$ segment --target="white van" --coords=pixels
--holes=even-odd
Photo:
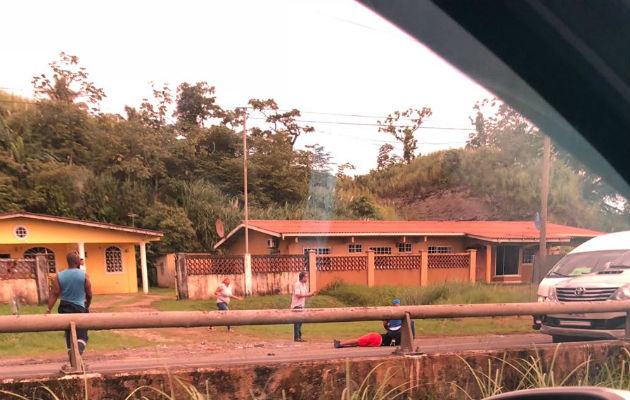
[[[624,300],[630,299],[630,230],[596,237],[575,248],[555,265],[540,284],[538,292],[539,301],[558,301],[562,302]],[[572,337],[612,339],[624,337],[625,313],[604,313],[602,314],[574,314],[552,315],[542,317],[541,332],[552,335],[554,342],[566,341]]]

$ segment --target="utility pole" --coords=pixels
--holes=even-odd
[[[245,254],[249,254],[248,231],[248,198],[247,165],[247,152],[246,133],[246,129],[247,111],[246,107],[242,107],[243,119],[243,128],[242,132],[243,146],[243,154],[244,176],[244,209],[245,249]]]
[[[534,275],[536,281],[533,283],[538,284],[542,278],[542,271],[546,266],[547,245],[546,242],[547,215],[550,171],[550,149],[551,145],[549,137],[545,135],[544,138],[543,164],[541,194],[541,207],[540,230],[539,258],[538,269]]]

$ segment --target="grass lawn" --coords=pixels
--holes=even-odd
[[[500,286],[480,284],[449,283],[434,285],[424,288],[385,287],[367,288],[362,286],[339,284],[322,291],[315,297],[307,299],[307,308],[320,308],[389,305],[394,297],[401,299],[403,304],[449,304],[535,302],[535,287],[528,285],[510,285]],[[503,333],[531,332],[531,317],[503,317],[499,318],[480,318],[416,320],[415,324],[417,336],[504,334]],[[150,288],[150,298],[140,293],[120,295],[99,295],[94,297],[92,309],[98,312],[116,312],[125,311],[139,303],[144,303],[145,308],[163,311],[216,311],[216,299],[177,301],[173,289]],[[39,332],[35,333],[0,334],[0,357],[64,354],[65,342],[61,332]],[[151,340],[134,335],[132,331],[90,331],[89,349],[106,351],[156,345],[161,337],[166,342],[190,343],[191,339],[174,329],[155,329]],[[335,338],[354,338],[369,332],[380,332],[384,330],[380,321],[363,322],[304,324],[303,333],[305,338],[316,340],[331,340]],[[290,306],[290,295],[246,297],[243,301],[232,301],[230,305],[231,310],[286,309]],[[248,326],[236,327],[237,335],[252,339],[292,339],[293,326],[289,324],[282,325]],[[43,314],[47,306],[20,305],[20,314]],[[217,327],[217,335],[208,336],[207,340],[224,340],[223,327]],[[7,304],[0,304],[0,315],[12,315],[12,307]]]
[[[422,288],[406,288],[384,287],[367,288],[363,286],[341,284],[322,291],[317,296],[307,299],[307,308],[321,308],[388,305],[393,298],[400,298],[404,304],[453,304],[530,302],[536,299],[536,287],[529,285],[512,285],[501,286],[480,284],[474,285],[466,283],[445,283]],[[504,317],[502,318],[476,318],[419,320],[415,322],[417,336],[499,334],[531,331],[531,317]],[[372,331],[381,332],[383,328],[380,321],[362,322],[307,324],[303,325],[303,335],[310,338],[327,340],[340,337],[353,338]],[[230,310],[287,309],[291,301],[291,295],[273,295],[271,296],[248,297],[241,301],[233,300],[230,305]],[[179,301],[172,298],[155,302],[151,305],[160,311],[216,311],[216,299]],[[292,337],[292,325],[243,326],[237,328],[239,333],[265,339]]]

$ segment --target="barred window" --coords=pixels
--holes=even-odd
[[[331,253],[331,249],[329,248],[305,248],[304,250],[304,254],[307,256],[310,250],[314,250],[317,255],[327,255]]]
[[[361,253],[362,251],[362,244],[349,244],[348,247],[348,252],[351,253]]]
[[[411,253],[412,249],[412,244],[410,243],[398,243],[397,245],[399,254],[400,253]]]
[[[379,254],[386,254],[391,255],[392,253],[392,248],[390,247],[370,247],[369,249],[374,252],[374,254],[378,255]]]
[[[453,249],[452,246],[428,246],[428,253],[431,254],[449,254],[453,253]]]
[[[534,257],[536,253],[537,249],[535,248],[525,248],[524,250],[523,248],[522,259],[522,263],[525,264],[532,264],[534,260]]]
[[[107,248],[105,252],[105,256],[106,272],[109,273],[122,273],[123,271],[122,254],[120,248],[113,246]]]

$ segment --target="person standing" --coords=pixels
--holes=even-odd
[[[233,295],[230,278],[226,277],[219,286],[215,289],[214,295],[218,297],[216,303],[218,311],[229,311],[229,304],[231,299],[243,300],[243,297]],[[233,332],[233,329],[228,324],[227,328],[228,332]],[[209,327],[210,331],[215,329],[213,327]]]
[[[52,292],[48,301],[48,308],[45,314],[50,314],[58,298],[60,297],[60,303],[58,309],[58,314],[71,313],[88,313],[92,298],[92,289],[90,280],[87,274],[80,269],[81,260],[77,252],[70,252],[66,257],[68,268],[55,275],[52,284]],[[88,339],[88,331],[85,329],[76,329],[78,349],[80,354],[82,355],[87,345]],[[70,356],[71,342],[71,334],[70,329],[65,329],[65,337],[67,346]]]
[[[308,275],[305,271],[301,271],[298,276],[298,281],[294,284],[292,296],[291,309],[303,309],[305,306],[305,299],[308,297],[312,297],[317,293],[314,291],[309,292],[307,283]],[[294,342],[303,342],[301,331],[302,323],[294,323]]]

